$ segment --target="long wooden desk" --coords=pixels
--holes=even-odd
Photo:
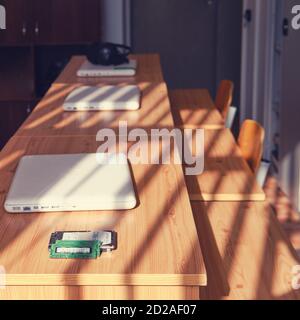
[[[31,136],[92,135],[96,135],[100,129],[107,128],[118,130],[120,122],[126,121],[128,129],[139,128],[170,128],[174,127],[173,119],[171,114],[167,88],[165,83],[156,83],[144,82],[139,84],[141,91],[141,108],[136,111],[125,111],[77,112],[64,112],[63,107],[64,101],[70,92],[82,84],[53,85],[39,104],[35,108],[32,113],[17,132],[16,136]]]
[[[75,57],[17,133],[6,146],[0,154],[0,265],[5,267],[7,274],[7,288],[0,291],[0,299],[193,299],[230,298],[235,299],[250,298],[294,298],[298,294],[291,290],[290,268],[298,262],[275,219],[264,202],[265,196],[243,158],[229,129],[215,130],[205,130],[205,172],[201,175],[184,177],[181,165],[132,165],[132,171],[140,204],[135,209],[122,212],[96,212],[14,215],[4,212],[3,203],[20,157],[25,154],[96,152],[98,145],[95,136],[99,129],[108,128],[116,130],[120,120],[128,121],[128,129],[174,128],[167,90],[161,74],[158,56],[150,55],[144,57],[140,56],[138,75],[133,79],[77,79],[76,68],[83,61],[83,57]],[[73,87],[84,84],[103,85],[107,83],[137,83],[143,91],[141,110],[131,113],[63,113],[62,108],[63,100]],[[59,230],[114,229],[119,233],[119,247],[114,253],[102,255],[100,259],[93,261],[49,260],[47,246],[51,232]],[[186,184],[192,201],[193,213],[189,199]],[[204,117],[200,122],[204,124],[208,120]],[[261,201],[248,203],[243,201]],[[207,96],[203,90],[203,97]]]
[[[184,128],[192,128],[215,129],[221,129],[225,127],[225,122],[220,113],[216,108],[208,90],[206,89],[182,89],[184,90],[179,89],[177,90],[171,90],[169,93],[172,111],[174,117],[175,125]]]
[[[26,122],[0,153],[0,265],[6,269],[7,288],[0,290],[0,299],[160,299],[198,299],[200,286],[206,286],[206,272],[181,165],[132,165],[132,171],[140,204],[134,210],[105,212],[30,214],[12,215],[4,211],[3,204],[19,160],[24,154],[55,154],[97,152],[96,133],[99,129],[106,128],[116,129],[120,119],[128,121],[129,128],[149,128],[174,126],[166,87],[162,80],[158,55],[139,57],[139,68],[137,77],[133,81],[143,89],[142,108],[131,117],[126,113],[63,113],[61,104],[67,93],[80,82],[75,76],[75,71],[82,58],[74,58]],[[104,254],[100,259],[93,261],[50,260],[47,248],[51,232],[61,230],[99,230],[102,229],[115,229],[118,234],[118,249],[110,254]],[[91,82],[97,86],[116,81],[120,85],[128,83],[126,79],[118,80],[98,78]]]
[[[55,79],[54,85],[61,84],[72,84],[79,83],[87,85],[103,84],[112,83],[110,84],[117,83],[119,84],[124,83],[129,84],[146,82],[157,83],[164,82],[164,78],[162,72],[159,54],[144,54],[142,55],[132,55],[131,58],[137,60],[137,73],[135,77],[107,77],[101,78],[77,77],[77,71],[86,59],[84,56],[74,56],[66,67],[56,80]]]
[[[0,154],[0,176],[1,186],[0,203],[0,265],[5,267],[6,271],[7,286],[5,290],[0,290],[0,298],[26,298],[30,297],[48,299],[56,298],[97,299],[127,298],[131,299],[160,298],[178,298],[199,299],[199,286],[206,286],[206,272],[181,167],[180,165],[132,165],[132,171],[140,204],[134,210],[105,212],[58,213],[40,214],[7,214],[3,208],[3,203],[18,163],[20,157],[26,154],[47,154],[88,153],[97,152],[98,146],[94,136],[79,137],[13,137]],[[62,230],[101,230],[112,229],[118,232],[118,249],[110,254],[104,254],[97,260],[89,261],[67,260],[50,260],[47,248],[51,232]]]
[[[105,128],[112,129],[118,133],[120,121],[126,121],[128,129],[140,128],[149,130],[151,128],[172,128],[173,124],[166,86],[163,82],[159,84],[141,84],[140,86],[143,91],[142,105],[140,110],[124,112],[120,111],[116,112],[109,111],[99,112],[64,112],[62,106],[65,98],[77,85],[53,86],[17,132],[15,136],[78,136],[91,135],[95,137],[99,130]],[[265,194],[258,185],[241,154],[229,129],[221,130],[205,130],[205,171],[197,176],[186,176],[187,183],[191,200],[218,201],[265,201]]]
[[[196,176],[186,176],[186,180],[191,201],[265,201],[265,195],[261,187],[257,184],[256,179],[243,157],[229,128],[221,130],[205,130],[204,135],[204,172]],[[192,154],[196,156],[195,149],[195,139],[193,139],[193,147]]]

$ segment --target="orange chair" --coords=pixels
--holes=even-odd
[[[265,134],[265,130],[260,124],[253,120],[245,120],[242,125],[239,135],[238,140],[238,144],[241,150],[243,156],[253,173],[256,175],[260,165],[262,157]]]
[[[233,95],[234,85],[232,81],[228,80],[222,80],[220,84],[218,89],[217,94],[215,101],[215,105],[216,107],[222,115],[224,119],[227,119],[228,112],[231,105],[233,99]]]

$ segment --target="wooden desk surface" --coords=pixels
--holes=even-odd
[[[205,130],[205,138],[204,171],[201,175],[193,176],[186,176],[186,180],[191,200],[196,201],[264,201],[266,196],[257,183],[255,178],[243,157],[229,128],[221,130]],[[194,147],[193,154],[195,150]]]
[[[171,105],[173,115],[176,126],[184,128],[193,128],[216,129],[221,129],[225,127],[225,122],[220,113],[215,107],[214,103],[208,90],[206,89],[179,89],[177,90],[170,90],[169,94]]]
[[[194,202],[193,210],[201,246],[205,248],[204,257],[208,275],[208,286],[201,289],[200,299],[220,299],[241,300],[264,299],[273,300],[300,299],[299,290],[292,289],[293,268],[300,264],[299,258],[291,245],[270,206],[265,202],[234,202],[212,202],[208,203]]]
[[[136,59],[138,64],[136,76],[132,77],[77,77],[77,72],[81,65],[86,60],[86,56],[74,56],[70,61],[66,67],[53,84],[70,84],[79,83],[87,85],[105,84],[110,83],[112,84],[117,83],[119,84],[124,83],[131,84],[145,82],[164,82],[164,78],[162,72],[159,54],[141,54],[137,55],[132,55],[131,58]]]
[[[19,160],[22,155],[31,154],[96,153],[97,145],[94,137],[13,137],[0,154],[0,179],[1,183],[0,202],[0,265],[6,267],[7,286],[66,286],[116,286],[199,286],[206,285],[206,272],[181,167],[180,165],[131,165],[140,203],[135,209],[126,211],[26,214],[9,214],[4,211],[3,204]],[[66,230],[100,230],[102,229],[112,229],[118,232],[118,249],[110,254],[105,253],[97,260],[88,261],[70,260],[49,260],[48,245],[50,234],[55,231]]]
[[[128,128],[157,128],[174,127],[168,96],[167,88],[165,83],[139,83],[142,95],[141,100],[141,108],[136,111],[107,111],[93,112],[89,111],[83,112],[64,112],[63,107],[64,101],[70,92],[82,84],[52,86],[40,103],[35,108],[28,118],[17,132],[16,136],[36,136],[75,135],[96,135],[99,130],[104,128],[108,128],[117,130],[120,121],[126,121]]]

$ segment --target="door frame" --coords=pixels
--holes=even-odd
[[[241,123],[248,118],[254,119],[262,124],[265,129],[265,146],[263,155],[265,159],[271,160],[273,150],[275,125],[274,118],[274,95],[279,89],[276,83],[274,66],[280,68],[280,65],[275,66],[274,61],[276,41],[276,26],[277,20],[276,11],[277,3],[273,0],[243,0],[243,12],[250,8],[252,15],[252,22],[247,22],[243,18],[242,33],[242,55],[241,78],[240,118]]]
[[[124,43],[129,46],[131,46],[131,0],[124,0]]]

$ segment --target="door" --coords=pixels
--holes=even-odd
[[[156,52],[160,53],[165,78],[170,88],[183,87],[189,88],[196,87],[203,87],[214,88],[216,79],[215,57],[216,53],[215,43],[216,39],[216,24],[217,6],[214,0],[210,5],[207,1],[191,0],[187,1],[177,0],[154,0],[148,1],[132,0],[132,17],[133,21],[132,32],[132,42],[135,52]]]
[[[32,11],[31,0],[0,0],[0,5],[4,6],[6,13],[6,29],[0,31],[0,45],[28,44],[31,40],[32,29],[31,22],[31,15]]]
[[[38,0],[34,0],[34,14],[35,18],[34,25],[34,40],[36,44],[69,44],[86,43],[99,40],[101,32],[100,18],[101,10],[100,6],[101,0],[48,0],[47,2]]]
[[[280,181],[282,189],[288,194],[293,201],[296,209],[300,210],[300,132],[299,128],[300,118],[300,92],[299,88],[300,78],[300,64],[299,60],[300,52],[300,30],[293,29],[292,25],[292,21],[295,16],[292,12],[292,9],[295,5],[299,5],[299,0],[284,0],[285,8],[285,16],[287,20],[283,21],[283,26],[286,34],[284,38],[283,51],[283,66],[282,89],[282,97],[280,125]]]
[[[217,85],[222,78],[228,78],[234,81],[238,88],[240,73],[240,46],[241,0],[191,0],[187,1],[177,0],[154,0],[148,1],[132,0],[131,18],[132,22],[132,37],[131,42],[136,53],[160,53],[165,79],[170,88],[198,88],[205,87],[211,90],[213,97]]]

